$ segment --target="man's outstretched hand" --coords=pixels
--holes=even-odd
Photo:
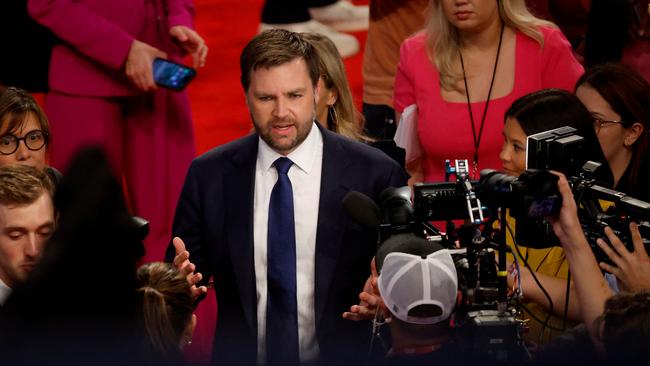
[[[195,299],[207,293],[207,286],[195,286],[202,278],[201,273],[195,273],[196,266],[189,260],[190,253],[185,248],[184,242],[178,237],[173,237],[173,243],[176,254],[173,261],[173,265],[185,276],[191,288],[192,294]]]
[[[380,296],[377,285],[378,276],[374,257],[371,262],[371,275],[367,280],[362,291],[359,295],[360,302],[356,305],[352,305],[349,311],[342,313],[343,318],[354,321],[367,320],[371,320],[375,317],[377,310],[382,311],[384,306],[383,302]]]

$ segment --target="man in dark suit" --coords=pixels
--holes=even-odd
[[[371,329],[367,322],[354,322],[343,319],[342,314],[358,301],[358,295],[369,275],[369,265],[376,248],[376,234],[352,222],[342,208],[343,197],[353,189],[376,199],[386,187],[406,185],[407,176],[402,168],[380,151],[323,129],[314,119],[319,73],[317,56],[313,47],[298,34],[283,30],[271,30],[258,35],[244,48],[240,60],[243,85],[256,133],[216,148],[194,160],[189,170],[176,211],[173,230],[175,248],[170,245],[166,258],[185,270],[192,282],[213,276],[218,304],[218,316],[213,359],[220,365],[250,365],[254,364],[287,365],[302,363],[347,364],[360,360],[366,353]]]

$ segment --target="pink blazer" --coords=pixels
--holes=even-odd
[[[192,0],[28,0],[28,13],[39,23],[49,28],[63,41],[55,46],[52,52],[49,71],[49,84],[51,89],[68,94],[103,97],[132,95],[138,93],[125,76],[124,65],[133,40],[137,39],[167,52],[170,59],[179,61],[182,53],[172,42],[168,32],[170,27],[177,25],[193,26],[194,9]]]

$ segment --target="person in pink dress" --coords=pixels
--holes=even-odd
[[[30,16],[53,32],[61,41],[53,47],[49,70],[49,91],[46,97],[45,107],[56,141],[51,150],[51,164],[62,171],[80,146],[98,144],[106,151],[117,176],[124,178],[133,213],[150,221],[151,231],[146,241],[147,251],[144,261],[160,260],[169,241],[172,215],[186,171],[195,154],[195,148],[189,102],[187,92],[177,92],[157,87],[152,77],[152,63],[155,57],[167,58],[172,61],[181,62],[184,55],[192,54],[195,67],[204,66],[207,50],[204,40],[193,30],[194,7],[191,0],[28,0],[28,9]]]
[[[417,135],[422,152],[417,158],[407,156],[407,167],[412,176],[411,182],[445,180],[445,159],[468,159],[471,177],[477,178],[480,170],[486,168],[500,169],[499,153],[503,142],[502,131],[505,111],[515,99],[533,91],[552,87],[571,90],[584,70],[572,53],[570,44],[554,24],[534,17],[527,9],[524,0],[475,1],[433,0],[426,29],[408,39],[402,44],[399,64],[395,82],[394,103],[398,120],[408,106],[410,118],[415,116]]]

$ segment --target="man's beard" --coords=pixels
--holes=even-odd
[[[278,153],[285,154],[290,152],[302,143],[306,139],[310,132],[313,124],[313,120],[301,124],[297,123],[295,119],[291,118],[273,118],[264,126],[266,126],[263,131],[256,122],[254,124],[255,130],[265,143]],[[294,137],[282,137],[273,139],[273,125],[292,125],[296,129],[296,133]]]

